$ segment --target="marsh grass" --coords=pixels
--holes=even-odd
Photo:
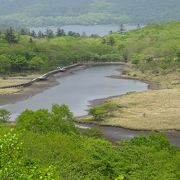
[[[19,88],[9,88],[5,89],[0,89],[0,95],[4,95],[17,93],[21,91],[23,89]]]
[[[136,93],[114,98],[109,101],[115,104],[122,104],[127,106],[127,108],[121,108],[114,112],[113,111],[113,116],[106,119],[101,123],[103,124],[117,126],[133,129],[144,130],[180,130],[180,89],[166,89],[164,90],[151,90],[141,93]]]

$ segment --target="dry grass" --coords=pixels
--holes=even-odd
[[[16,85],[28,82],[30,80],[18,79],[0,79],[0,87],[7,86]]]
[[[159,75],[155,75],[149,72],[149,73],[147,72],[143,73],[137,69],[131,67],[126,69],[126,75],[128,75],[130,77],[137,77],[141,79],[149,80],[154,82],[158,82],[166,86],[166,87],[173,88],[180,88],[180,71],[177,71],[166,74]]]
[[[8,77],[4,79],[1,77],[0,78],[0,87],[14,85],[20,84],[28,82],[33,79],[41,75],[35,74],[31,74],[33,75],[23,76]]]
[[[113,113],[113,117],[107,118],[102,124],[117,126],[121,126],[127,128],[135,129],[158,130],[171,130],[173,129],[180,130],[180,89],[167,89],[165,90],[148,91],[141,93],[135,93],[116,98],[109,100],[114,103],[120,105],[124,105],[128,108],[120,108],[115,112]]]
[[[21,89],[17,88],[10,88],[6,89],[0,89],[0,95],[4,95],[16,93],[21,91]]]
[[[22,84],[28,82],[33,79],[41,75],[35,74],[31,74],[33,75],[23,76],[8,77],[4,79],[1,76],[0,79],[0,87],[15,85]],[[8,88],[6,89],[0,89],[0,94],[11,94],[16,93],[22,90],[18,88]]]

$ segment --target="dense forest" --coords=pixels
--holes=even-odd
[[[49,70],[54,69],[58,66],[68,65],[73,63],[93,61],[94,62],[99,61],[103,62],[108,61],[129,62],[133,64],[143,72],[157,74],[175,72],[179,72],[180,64],[179,57],[180,59],[180,40],[176,37],[180,37],[180,22],[172,22],[170,23],[166,23],[159,25],[150,25],[144,28],[127,32],[113,33],[103,37],[100,37],[96,35],[88,36],[81,36],[77,33],[70,32],[66,35],[62,29],[58,29],[56,35],[49,29],[44,35],[41,31],[37,34],[34,32],[27,32],[24,30],[17,32],[10,28],[0,34],[0,73],[4,75],[4,76],[16,73],[22,73],[45,72]]]
[[[180,0],[170,0],[172,1],[164,0],[103,0],[75,0],[77,1],[69,0],[38,0],[40,1],[32,0],[0,0],[0,26],[39,26],[56,25],[58,26],[66,24],[82,24],[86,25],[93,24],[111,24],[130,23],[143,24],[165,22],[163,21],[179,20],[180,14]]]
[[[38,179],[57,180],[61,179],[82,180],[86,179],[89,180],[99,179],[106,180],[126,180],[124,179],[135,180],[150,180],[155,179],[162,180],[166,179],[173,180],[179,180],[180,176],[179,172],[180,150],[176,147],[170,144],[166,136],[162,134],[153,134],[145,136],[136,137],[128,141],[120,141],[115,145],[113,145],[104,139],[101,132],[97,129],[79,130],[73,123],[73,116],[66,105],[60,105],[52,105],[52,110],[41,109],[36,111],[26,110],[18,117],[16,125],[9,125],[3,122],[8,119],[9,114],[0,109],[0,162],[1,166],[0,177],[2,179]]]

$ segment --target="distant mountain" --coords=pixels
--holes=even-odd
[[[34,26],[51,25],[74,24],[93,24],[126,23],[157,23],[167,21],[176,20],[180,20],[180,0],[0,0],[0,25],[25,25]]]

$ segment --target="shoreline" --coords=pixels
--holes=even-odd
[[[30,86],[21,88],[23,89],[18,92],[13,94],[0,94],[0,106],[11,104],[15,104],[17,102],[25,100],[29,98],[45,91],[51,88],[60,84],[57,80],[58,79],[65,76],[73,75],[75,71],[83,70],[92,66],[101,65],[112,65],[113,63],[91,63],[87,64],[80,64],[80,65],[67,70],[68,71],[63,72],[59,72],[48,77],[46,81],[39,81],[35,82]],[[138,78],[126,76],[119,74],[121,75],[117,75],[107,76],[108,78],[123,79],[135,80],[140,81],[148,85],[146,91],[150,90],[158,90],[167,89],[167,87],[155,82]],[[119,97],[125,96],[132,93],[136,93],[136,91],[131,91],[124,94],[119,95],[111,96],[104,98],[96,99],[88,101],[89,103],[88,107],[91,107],[105,103],[106,101],[114,98]],[[123,128],[131,130],[144,131],[151,131],[148,129],[132,129],[120,126],[106,125],[101,125],[103,126],[116,127]],[[89,116],[87,115],[89,114],[86,115],[74,117],[77,118],[81,118]],[[97,122],[93,122],[89,124],[94,124],[99,125],[101,124],[95,123]],[[126,65],[122,63],[121,63],[117,63],[117,65]],[[116,70],[119,72],[119,69]],[[82,123],[84,122],[80,122],[78,123]],[[173,130],[178,131],[174,129],[173,129]],[[145,91],[141,91],[144,92],[146,92]]]
[[[19,90],[17,91],[19,92],[8,94],[0,94],[0,106],[6,105],[9,104],[13,104],[17,102],[25,100],[37,94],[41,93],[50,88],[58,85],[60,83],[56,80],[59,78],[73,74],[73,72],[81,70],[88,68],[92,66],[105,65],[125,65],[124,63],[114,62],[105,62],[93,63],[89,62],[91,63],[78,64],[74,67],[71,68],[71,66],[64,72],[59,72],[49,75],[45,81],[34,81],[30,86],[20,87],[18,84],[17,86]],[[50,72],[45,73],[47,74],[41,75],[43,76],[52,72],[52,71]],[[9,89],[11,88],[7,88],[5,89]]]
[[[148,85],[148,89],[146,90],[158,90],[167,89],[167,87],[158,83],[152,81],[146,80],[140,78],[136,78],[122,75],[114,75],[110,76],[106,76],[110,78],[120,79],[124,79],[135,80],[140,81]],[[100,105],[104,103],[104,102],[113,98],[119,97],[127,95],[131,93],[135,93],[135,91],[131,91],[133,92],[129,92],[121,95],[112,96],[108,96],[110,97],[105,98],[90,100],[89,103],[90,103],[89,107],[92,107],[96,105]],[[86,116],[82,116],[80,117],[84,117]]]
[[[80,70],[85,69],[88,67],[84,65],[80,65],[80,66],[75,67],[66,71],[67,72],[60,72],[51,76],[50,75],[46,81],[40,81],[34,82],[31,86],[20,88],[20,91],[16,93],[10,94],[0,94],[0,106],[6,105],[9,104],[13,104],[17,102],[25,100],[37,94],[44,92],[44,91],[49,89],[52,87],[59,85],[59,82],[56,80],[59,78],[73,74],[74,72]]]
[[[100,129],[103,133],[104,138],[113,143],[116,144],[118,141],[126,139],[130,139],[136,136],[143,135],[147,135],[153,133],[161,133],[165,134],[168,138],[171,144],[175,145],[176,147],[180,147],[180,140],[179,142],[180,135],[180,131],[173,131],[175,130],[169,131],[158,131],[142,130],[130,129],[122,127],[119,127],[107,125],[102,125],[90,123],[82,123],[76,122],[75,124],[83,129],[90,128],[96,128]]]

